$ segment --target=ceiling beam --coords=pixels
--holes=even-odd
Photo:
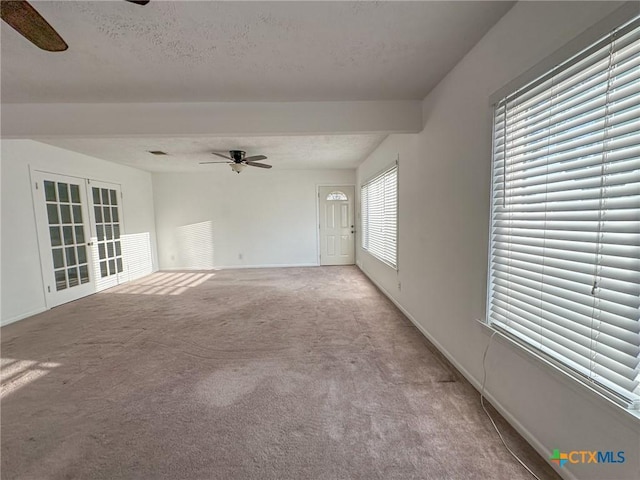
[[[172,103],[62,104],[49,103],[33,104],[3,104],[1,112],[1,138],[112,137],[143,136],[280,135],[348,134],[367,133],[414,133],[422,130],[422,102],[418,100],[402,101],[301,102]]]

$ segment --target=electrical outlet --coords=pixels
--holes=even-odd
[[[238,254],[238,259],[241,260],[243,259],[243,254],[241,253]]]
[[[397,286],[397,287],[400,292],[401,288],[401,283],[402,282],[398,281]]]

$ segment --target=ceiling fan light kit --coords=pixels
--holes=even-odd
[[[244,169],[246,165],[241,163],[234,163],[230,165],[232,170],[237,173],[239,174]]]

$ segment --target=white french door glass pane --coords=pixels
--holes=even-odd
[[[84,226],[82,214],[82,205],[79,190],[81,185],[51,180],[44,180],[45,197],[49,220],[49,227],[50,245],[52,249],[52,261],[54,270],[56,291],[74,287],[89,282],[87,253],[84,238]]]
[[[121,200],[120,189],[118,185],[101,182],[91,181],[89,185],[89,198],[91,198],[91,210],[95,259],[93,267],[97,278],[97,289],[100,290],[114,286],[126,280],[121,241],[121,235],[123,231],[121,216]]]
[[[121,249],[119,211],[118,198],[117,191],[112,188],[101,188],[93,186],[92,191],[93,205],[95,214],[96,232],[96,240],[98,244],[100,272],[102,277],[106,277],[122,273],[123,269]]]
[[[87,217],[86,212],[87,204],[84,192],[84,179],[33,171],[32,176],[34,183],[34,201],[43,275],[47,306],[52,307],[84,296],[94,291],[93,279],[89,267],[91,259],[87,244]]]

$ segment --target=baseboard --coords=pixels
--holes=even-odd
[[[460,364],[407,310],[380,284],[362,267],[358,266],[363,273],[413,324],[480,393],[482,385],[480,381],[471,375],[469,371]],[[548,459],[552,452],[548,449],[525,427],[489,392],[485,389],[484,396],[491,404],[507,421],[544,459]],[[561,470],[555,468],[551,465],[558,474],[565,480],[578,480],[577,477],[568,470],[564,468]]]
[[[43,312],[48,310],[49,309],[45,307],[41,307],[41,308],[22,314],[19,315],[6,320],[3,319],[0,323],[0,327],[3,327],[10,324],[24,319]]]

